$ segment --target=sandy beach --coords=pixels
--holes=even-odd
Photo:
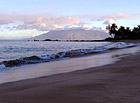
[[[140,10],[140,0],[87,0],[0,0],[0,103],[140,103]]]
[[[140,103],[140,54],[134,54],[136,55],[132,55],[125,57],[124,56],[121,60],[114,64],[110,64],[105,66],[86,69],[85,70],[81,70],[68,73],[64,73],[35,79],[25,80],[17,82],[6,83],[0,85],[0,103]]]

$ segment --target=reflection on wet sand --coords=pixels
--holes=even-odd
[[[3,83],[17,81],[27,79],[36,78],[46,76],[62,73],[70,72],[78,70],[86,69],[88,68],[101,66],[109,64],[114,63],[120,59],[117,57],[124,56],[132,54],[140,53],[140,47],[132,47],[134,48],[130,48],[124,49],[116,50],[105,53],[93,55],[81,57],[74,58],[65,60],[52,62],[48,63],[44,63],[40,64],[30,65],[19,67],[13,69],[0,72],[0,81],[1,85]]]

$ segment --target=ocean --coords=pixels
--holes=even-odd
[[[130,47],[138,45],[134,43],[115,42],[69,42],[51,41],[29,41],[5,40],[1,40],[0,43],[0,71],[23,65],[40,63],[45,62],[56,61],[64,59],[73,58],[71,57],[81,56],[89,54],[99,53],[107,51],[121,48],[125,48]]]

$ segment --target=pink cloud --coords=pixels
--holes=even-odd
[[[81,17],[77,16],[56,16],[48,14],[43,14],[45,15],[40,14],[40,15],[35,14],[30,15],[24,14],[14,14],[16,15],[10,14],[2,14],[0,17],[0,25],[8,24],[12,23],[16,23],[20,22],[19,24],[13,27],[14,29],[15,31],[15,29],[20,30],[30,29],[30,30],[34,29],[42,31],[58,30],[62,29],[79,28],[91,29],[95,29],[96,28],[90,25],[90,21],[86,22],[82,21]],[[109,18],[113,17],[114,18],[118,17],[119,18],[125,18],[128,16],[124,17],[124,15],[122,14],[117,14],[119,15],[104,16],[98,19],[102,20],[106,20],[104,18],[108,19]],[[110,24],[116,19],[112,19],[112,20],[105,21],[104,24]]]
[[[43,20],[43,18],[42,17],[38,17],[37,20],[37,22],[42,22]]]
[[[17,29],[35,29],[43,31],[46,30],[44,31],[50,30],[65,29],[66,27],[76,25],[75,27],[77,27],[81,26],[82,22],[80,21],[78,16],[72,17],[68,16],[64,17],[66,16],[55,17],[57,16],[48,16],[44,17],[46,16],[43,17],[39,16],[41,17],[37,17],[33,19],[28,19],[23,21],[25,22],[21,25],[18,25]]]
[[[110,15],[100,17],[96,17],[96,19],[92,19],[90,20],[97,21],[103,21],[107,19],[128,19],[134,17],[130,14],[126,13],[120,13],[116,14]]]
[[[103,16],[102,18],[109,19],[127,19],[131,17],[132,17],[132,15],[125,13],[117,13],[119,14],[115,14],[107,16]]]

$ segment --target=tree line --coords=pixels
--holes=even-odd
[[[118,39],[140,39],[140,25],[137,26],[139,27],[135,27],[132,29],[129,28],[131,27],[127,27],[125,28],[124,26],[120,26],[118,29],[118,26],[115,24],[111,24],[113,25],[109,25],[105,28],[109,31],[109,34],[113,37],[111,38]]]

